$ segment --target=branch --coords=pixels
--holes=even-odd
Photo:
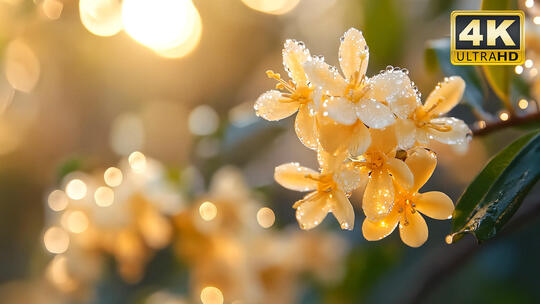
[[[427,260],[423,267],[426,274],[418,279],[418,288],[414,289],[410,295],[406,299],[405,303],[420,303],[425,300],[427,296],[445,281],[445,279],[458,270],[477,253],[494,243],[498,240],[507,235],[533,221],[540,216],[540,201],[529,205],[512,219],[499,234],[497,238],[482,244],[478,244],[474,238],[465,238],[455,244],[450,248],[445,247],[441,250],[450,252],[446,257],[436,254],[431,258]]]
[[[536,121],[540,122],[540,111],[535,113],[524,116],[511,116],[508,120],[504,121],[499,121],[492,123],[488,124],[482,128],[481,127],[477,127],[473,129],[473,136],[483,136],[507,127],[525,125]]]

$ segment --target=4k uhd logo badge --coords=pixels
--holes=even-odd
[[[453,11],[451,17],[451,62],[456,65],[518,65],[523,63],[525,59],[524,32],[524,13],[521,11]]]

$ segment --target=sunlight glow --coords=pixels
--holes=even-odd
[[[138,42],[154,50],[160,51],[171,50],[187,41],[190,37],[195,28],[197,18],[200,18],[194,4],[189,0],[156,0],[152,1],[140,0],[124,0],[122,6],[122,17],[125,30],[130,36]]]
[[[94,198],[97,205],[101,207],[107,207],[113,204],[114,200],[114,192],[111,188],[102,186],[102,187],[97,188],[94,194]]]
[[[201,39],[203,27],[202,25],[202,21],[199,14],[195,8],[196,17],[194,21],[193,28],[190,35],[184,42],[173,48],[165,50],[154,50],[158,55],[167,58],[179,58],[184,57],[191,53],[198,45]]]
[[[141,173],[145,171],[146,169],[146,158],[144,154],[138,151],[135,151],[129,155],[128,160],[129,164],[133,171],[137,173]]]
[[[210,221],[214,219],[217,215],[218,210],[216,206],[212,203],[208,201],[206,201],[201,204],[199,208],[199,212],[202,219],[206,221]]]
[[[96,35],[105,37],[114,35],[121,31],[123,27],[121,15],[121,5],[119,0],[80,0],[79,5],[80,18],[82,23],[87,30]]]
[[[54,190],[49,194],[48,199],[48,205],[51,210],[56,211],[61,211],[65,209],[67,207],[68,203],[68,198],[64,192],[60,190]]]
[[[57,0],[44,0],[42,3],[42,10],[46,17],[52,20],[54,20],[58,19],[61,15],[63,8],[63,4],[61,1]]]
[[[69,245],[69,236],[66,231],[59,227],[50,227],[45,233],[43,239],[45,247],[48,251],[52,253],[59,254],[64,252],[68,249]]]
[[[104,180],[107,185],[111,187],[115,187],[119,186],[122,182],[123,180],[123,175],[121,170],[115,167],[109,167],[104,173]]]
[[[81,211],[73,211],[65,214],[65,220],[63,216],[63,224],[70,232],[78,234],[84,232],[88,228],[89,222],[87,217],[86,214]]]
[[[520,101],[519,99],[518,105],[520,109],[525,109],[527,108],[529,103],[528,102],[526,99],[521,99]]]
[[[295,8],[301,0],[241,0],[245,5],[255,10],[269,14],[277,15],[281,15],[289,12]]]
[[[66,192],[68,196],[72,199],[77,200],[79,200],[85,197],[87,192],[87,187],[85,183],[82,180],[78,179],[74,179],[69,182],[66,186]]]
[[[222,304],[224,301],[224,297],[220,289],[219,289],[215,287],[209,286],[202,289],[200,296],[202,304]]]

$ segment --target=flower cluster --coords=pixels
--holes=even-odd
[[[43,239],[45,248],[55,256],[48,264],[45,278],[48,286],[52,286],[56,296],[78,302],[95,302],[94,286],[107,269],[107,257],[114,257],[119,275],[128,283],[139,283],[144,277],[148,265],[160,250],[171,245],[179,261],[185,262],[189,272],[189,291],[182,297],[194,304],[200,298],[203,303],[221,303],[202,298],[222,297],[227,304],[236,301],[251,303],[293,303],[298,296],[302,275],[309,273],[322,283],[332,283],[342,278],[344,271],[343,259],[348,250],[347,242],[337,233],[313,231],[307,234],[289,230],[268,229],[274,224],[274,213],[265,213],[262,203],[248,186],[240,170],[233,167],[222,167],[211,178],[208,191],[203,193],[194,181],[181,185],[169,179],[168,171],[161,163],[136,151],[117,166],[104,170],[96,170],[94,174],[77,171],[66,175],[59,189],[54,189],[48,197],[47,227]],[[196,169],[187,168],[179,174],[186,179],[196,179]],[[174,297],[160,292],[153,299],[160,303],[164,296]],[[179,185],[188,187],[181,192]],[[328,273],[327,268],[336,270]]]
[[[80,293],[99,279],[105,262],[104,257],[108,255],[114,256],[120,276],[127,282],[136,283],[143,277],[147,263],[157,251],[169,245],[173,236],[173,225],[170,218],[184,208],[184,199],[168,179],[166,168],[156,160],[145,157],[141,152],[133,152],[129,158],[121,161],[118,167],[113,167],[90,174],[78,171],[67,174],[61,187],[52,191],[48,198],[47,228],[43,239],[46,249],[55,255],[48,266],[47,279],[59,290],[68,293]]]
[[[292,190],[311,192],[294,204],[297,219],[302,229],[310,229],[322,222],[328,212],[332,212],[343,229],[353,230],[355,214],[349,199],[352,192],[366,182],[362,203],[362,208],[366,218],[361,229],[367,240],[378,240],[390,234],[398,224],[401,238],[407,245],[415,247],[422,245],[427,240],[428,230],[425,222],[419,212],[436,219],[450,219],[454,207],[451,198],[440,192],[417,193],[436,168],[436,154],[427,148],[432,140],[466,149],[471,137],[470,128],[461,120],[450,117],[441,117],[460,101],[465,88],[464,80],[456,76],[446,78],[434,88],[423,104],[413,82],[409,79],[407,70],[389,67],[371,78],[366,77],[369,55],[367,45],[361,32],[351,27],[342,37],[339,49],[339,62],[342,74],[334,67],[327,64],[322,57],[312,56],[303,43],[292,40],[285,41],[283,52],[283,64],[290,78],[288,81],[272,71],[267,72],[268,76],[278,81],[275,90],[267,91],[258,98],[254,107],[258,116],[271,121],[283,119],[297,112],[295,130],[301,142],[310,149],[317,151],[320,169],[316,171],[293,163],[280,165],[275,170],[275,179],[281,185]]]
[[[190,290],[195,302],[199,295],[203,298],[209,286],[219,291],[226,303],[233,303],[237,301],[244,303],[296,303],[301,276],[307,273],[312,274],[318,281],[331,283],[341,278],[344,273],[343,259],[347,250],[347,245],[344,239],[335,233],[314,231],[308,234],[295,232],[288,229],[281,231],[263,228],[260,218],[255,216],[263,205],[253,192],[248,187],[244,177],[238,169],[228,166],[220,169],[213,176],[207,193],[199,195],[189,209],[175,216],[175,222],[178,233],[178,239],[175,243],[175,251],[182,261],[186,261],[190,271]],[[336,271],[328,272],[329,267]]]

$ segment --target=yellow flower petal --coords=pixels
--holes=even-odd
[[[357,169],[353,166],[346,165],[342,165],[341,169],[334,173],[334,180],[338,185],[345,193],[349,193],[360,187],[361,185],[366,184],[368,176],[367,173],[360,169]]]
[[[425,127],[422,127],[416,128],[415,132],[415,136],[416,142],[417,142],[422,146],[427,146],[430,144],[431,138],[430,140],[429,128]]]
[[[349,153],[353,156],[357,156],[363,154],[367,150],[371,143],[371,137],[368,128],[361,122],[357,122],[354,126],[351,136],[350,142],[348,148]]]
[[[451,218],[453,213],[454,207],[452,200],[445,194],[441,192],[435,191],[423,193],[415,195],[414,201],[417,210],[426,215],[432,218],[442,220]]]
[[[372,129],[374,128],[369,129],[371,140],[371,145],[368,150],[373,150],[388,153],[392,152],[397,146],[397,142],[396,133],[393,127],[389,127],[381,130],[379,129]]]
[[[368,93],[367,97],[381,102],[386,101],[393,113],[398,117],[404,119],[408,117],[420,104],[419,98],[415,91],[407,73],[397,69],[392,71],[385,71],[377,75],[370,79],[371,88]]]
[[[298,85],[307,85],[307,80],[306,75],[304,69],[302,65],[310,58],[310,53],[303,43],[295,40],[289,39],[285,41],[284,46],[282,53],[283,59],[283,64],[285,69],[288,73],[290,78]]]
[[[330,210],[330,206],[331,205],[327,204],[328,199],[328,195],[324,193],[315,192],[303,198],[305,199],[294,204],[298,207],[296,207],[296,217],[299,224],[302,229],[307,230],[311,229],[315,227],[323,221],[327,214]]]
[[[414,177],[414,184],[412,188],[411,187],[411,192],[417,192],[428,180],[431,176],[436,167],[437,161],[436,154],[433,152],[423,148],[418,148],[410,152],[405,162],[411,171]]]
[[[341,75],[338,73],[336,68],[326,64],[322,58],[313,57],[303,65],[309,80],[315,88],[319,87],[324,91],[321,93],[328,95],[338,96],[342,95],[345,91],[347,84]]]
[[[389,173],[391,173],[394,179],[399,185],[405,189],[408,189],[413,186],[414,181],[414,177],[411,171],[407,165],[402,160],[394,158],[389,158],[386,163],[385,166]]]
[[[295,122],[295,131],[300,141],[307,147],[313,150],[316,150],[318,146],[317,132],[316,127],[316,116],[310,114],[310,110],[308,105],[304,104],[300,106]]]
[[[331,118],[335,121],[341,124],[348,125],[354,124],[357,120],[357,116],[355,112],[355,107],[352,102],[345,98],[332,96],[323,101],[322,106],[323,115]]]
[[[363,200],[362,204],[363,210],[367,218],[373,221],[379,220],[386,216],[391,211],[394,200],[394,187],[392,183],[392,178],[385,172],[379,171],[372,171],[363,196]]]
[[[355,126],[348,126],[336,123],[332,119],[319,116],[316,122],[319,136],[319,141],[322,148],[325,151],[332,154],[336,153],[339,150],[344,150],[347,144],[352,138],[352,132]]]
[[[431,117],[435,117],[440,115],[446,113],[452,109],[461,99],[465,89],[465,82],[461,77],[457,76],[451,76],[453,77],[445,78],[445,82],[440,83],[430,94],[426,100],[423,109],[429,113]]]
[[[339,151],[333,154],[327,152],[321,149],[319,149],[317,156],[318,163],[321,170],[321,174],[332,174],[343,168],[342,167],[344,162],[347,157],[346,151]]]
[[[298,110],[299,104],[298,102],[281,102],[280,100],[284,99],[279,91],[275,90],[271,90],[262,94],[257,100],[254,107],[257,115],[267,120],[272,121],[279,120],[287,117],[293,114]]]
[[[467,145],[471,139],[472,133],[470,129],[462,120],[451,117],[444,117],[440,118],[437,118],[430,120],[430,123],[445,128],[449,128],[449,131],[440,131],[434,128],[428,128],[427,132],[430,139],[433,139],[446,144]]]
[[[399,148],[404,150],[408,150],[409,148],[413,147],[416,141],[416,129],[417,129],[415,124],[412,120],[408,119],[397,119],[394,128],[395,130]]]
[[[309,168],[303,167],[296,163],[286,163],[288,164],[283,164],[275,168],[274,179],[281,185],[286,188],[297,191],[309,191],[317,189],[317,181],[307,177],[310,176],[317,178],[320,174],[318,172]]]
[[[395,117],[391,110],[387,106],[372,99],[361,99],[356,105],[356,113],[358,118],[366,125],[371,128],[381,129],[386,127],[390,125],[395,122]]]
[[[425,243],[428,237],[428,228],[426,223],[422,216],[417,212],[411,213],[408,208],[402,216],[399,227],[400,235],[403,242],[407,245],[411,247],[418,247]],[[402,218],[405,217],[406,221]]]
[[[400,216],[396,208],[392,208],[394,209],[385,217],[377,221],[372,221],[366,218],[363,223],[362,227],[362,231],[365,238],[369,241],[376,241],[386,237],[393,232],[399,222]]]
[[[332,192],[328,199],[330,203],[332,212],[340,224],[340,227],[345,230],[353,230],[355,217],[354,211],[352,206],[349,200],[342,190],[337,190]]]
[[[359,71],[359,78],[366,74],[369,58],[369,51],[365,40],[362,34],[362,32],[354,28],[350,28],[343,36],[339,49],[339,60],[342,71],[346,78],[350,79],[355,72]]]

